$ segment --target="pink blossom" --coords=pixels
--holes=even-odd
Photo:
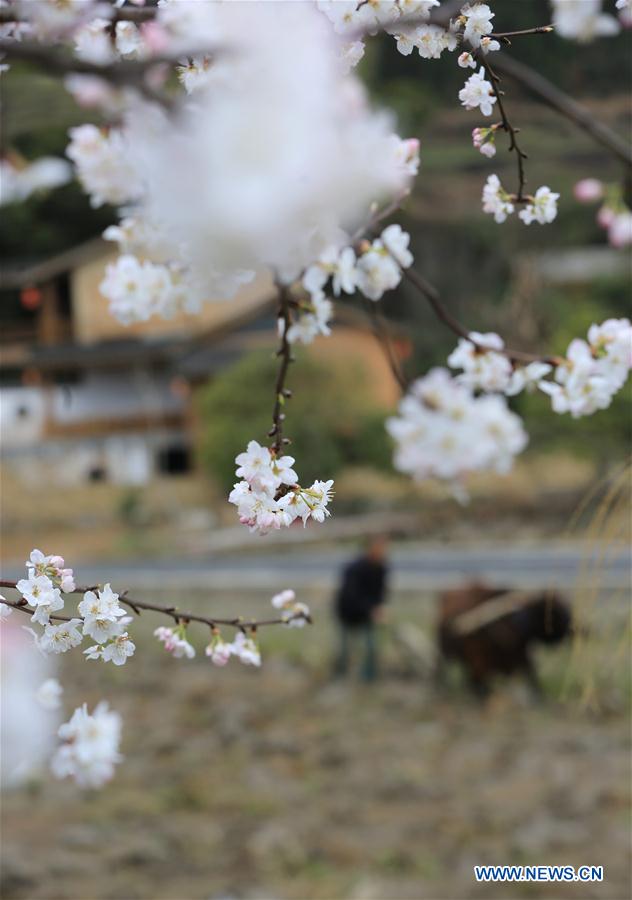
[[[576,183],[573,190],[575,198],[582,203],[591,203],[600,199],[603,195],[603,185],[600,180],[593,178],[587,178],[581,180]]]

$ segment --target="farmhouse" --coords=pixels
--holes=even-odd
[[[0,286],[0,421],[3,466],[22,479],[61,485],[103,480],[132,485],[144,484],[157,474],[178,475],[191,469],[194,425],[192,387],[215,376],[241,356],[260,347],[274,349],[276,340],[275,291],[271,278],[264,274],[242,290],[234,299],[207,302],[198,316],[179,315],[168,321],[159,319],[124,327],[111,316],[98,288],[108,262],[115,257],[110,244],[97,239],[29,267],[3,270]],[[331,338],[315,342],[310,352],[324,359],[361,357],[369,371],[376,402],[384,406],[394,405],[399,392],[379,345],[362,315],[350,310],[341,315]]]

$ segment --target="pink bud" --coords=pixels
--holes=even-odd
[[[140,31],[145,45],[149,51],[154,54],[161,54],[165,52],[169,44],[169,36],[164,27],[157,22],[153,21],[142,24]]]
[[[609,242],[613,247],[620,248],[632,244],[632,213],[628,211],[615,215],[609,226],[608,235]]]
[[[611,207],[604,205],[599,210],[596,217],[596,220],[599,226],[603,228],[609,228],[616,215],[615,211]]]
[[[580,202],[585,203],[590,203],[599,200],[603,195],[603,183],[597,179],[591,178],[587,178],[576,183],[573,190],[575,198]]]

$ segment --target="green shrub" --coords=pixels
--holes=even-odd
[[[365,367],[361,364],[348,361],[325,365],[303,354],[296,365],[290,368],[288,384],[295,394],[286,404],[285,434],[293,441],[287,452],[297,458],[297,470],[302,482],[332,477],[346,464],[362,461],[382,465],[390,458],[390,450],[383,423],[386,412],[379,410],[370,395]],[[245,448],[249,440],[254,439],[263,444],[270,442],[267,433],[270,427],[277,365],[274,353],[257,352],[242,359],[199,393],[198,406],[203,424],[199,452],[203,465],[226,489],[235,483],[235,456]]]

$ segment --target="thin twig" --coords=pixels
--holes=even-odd
[[[376,302],[367,299],[367,306],[373,327],[373,332],[383,350],[391,371],[400,388],[405,392],[408,388],[409,384],[409,380],[404,373],[401,364],[393,347],[382,316],[381,316]]]
[[[129,607],[138,614],[138,610],[153,611],[168,616],[177,623],[186,623],[191,621],[205,624],[212,628],[216,626],[227,626],[242,629],[250,629],[288,623],[293,617],[258,620],[235,617],[230,619],[201,616],[197,614],[181,610],[175,606],[167,606],[152,604],[137,600],[132,601],[122,593],[119,597],[119,601]],[[14,601],[6,600],[1,601],[12,608],[32,615],[33,609],[29,608],[25,600]],[[50,615],[50,621],[66,622],[71,621],[70,617],[57,615]],[[7,580],[0,582],[0,587],[17,589],[17,582]],[[73,591],[67,593],[78,594],[95,588],[86,588],[78,587]],[[303,618],[311,624],[311,618],[301,613],[296,614],[295,618]]]
[[[453,332],[459,337],[466,339],[472,343],[480,353],[491,351],[502,354],[515,363],[525,363],[541,361],[557,367],[562,361],[559,357],[542,356],[508,348],[501,350],[485,346],[472,339],[471,334],[444,306],[437,288],[429,282],[420,274],[412,268],[403,270],[404,276],[430,304],[437,317]]]
[[[274,437],[274,442],[271,449],[278,455],[282,454],[283,446],[290,443],[290,439],[283,437],[283,423],[285,418],[284,407],[287,400],[291,398],[291,391],[285,385],[290,364],[294,359],[288,337],[291,321],[289,288],[281,282],[277,283],[279,303],[278,314],[281,330],[280,343],[277,352],[277,356],[280,360],[275,387],[275,400],[272,419],[272,427],[268,433],[269,437]]]
[[[539,73],[527,65],[504,54],[498,54],[494,64],[496,69],[520,84],[543,101],[549,106],[566,117],[622,162],[628,169],[632,168],[632,149],[628,142],[601,121],[595,118],[592,113]]]
[[[493,69],[484,51],[480,50],[476,53],[478,59],[484,68],[490,79],[493,93],[497,100],[498,108],[501,118],[501,126],[509,138],[509,151],[516,153],[518,174],[518,189],[514,201],[520,203],[525,202],[524,190],[526,185],[526,176],[524,162],[528,157],[519,145],[517,137],[518,130],[512,124],[508,116],[502,99],[503,93],[498,86],[500,79]]]

